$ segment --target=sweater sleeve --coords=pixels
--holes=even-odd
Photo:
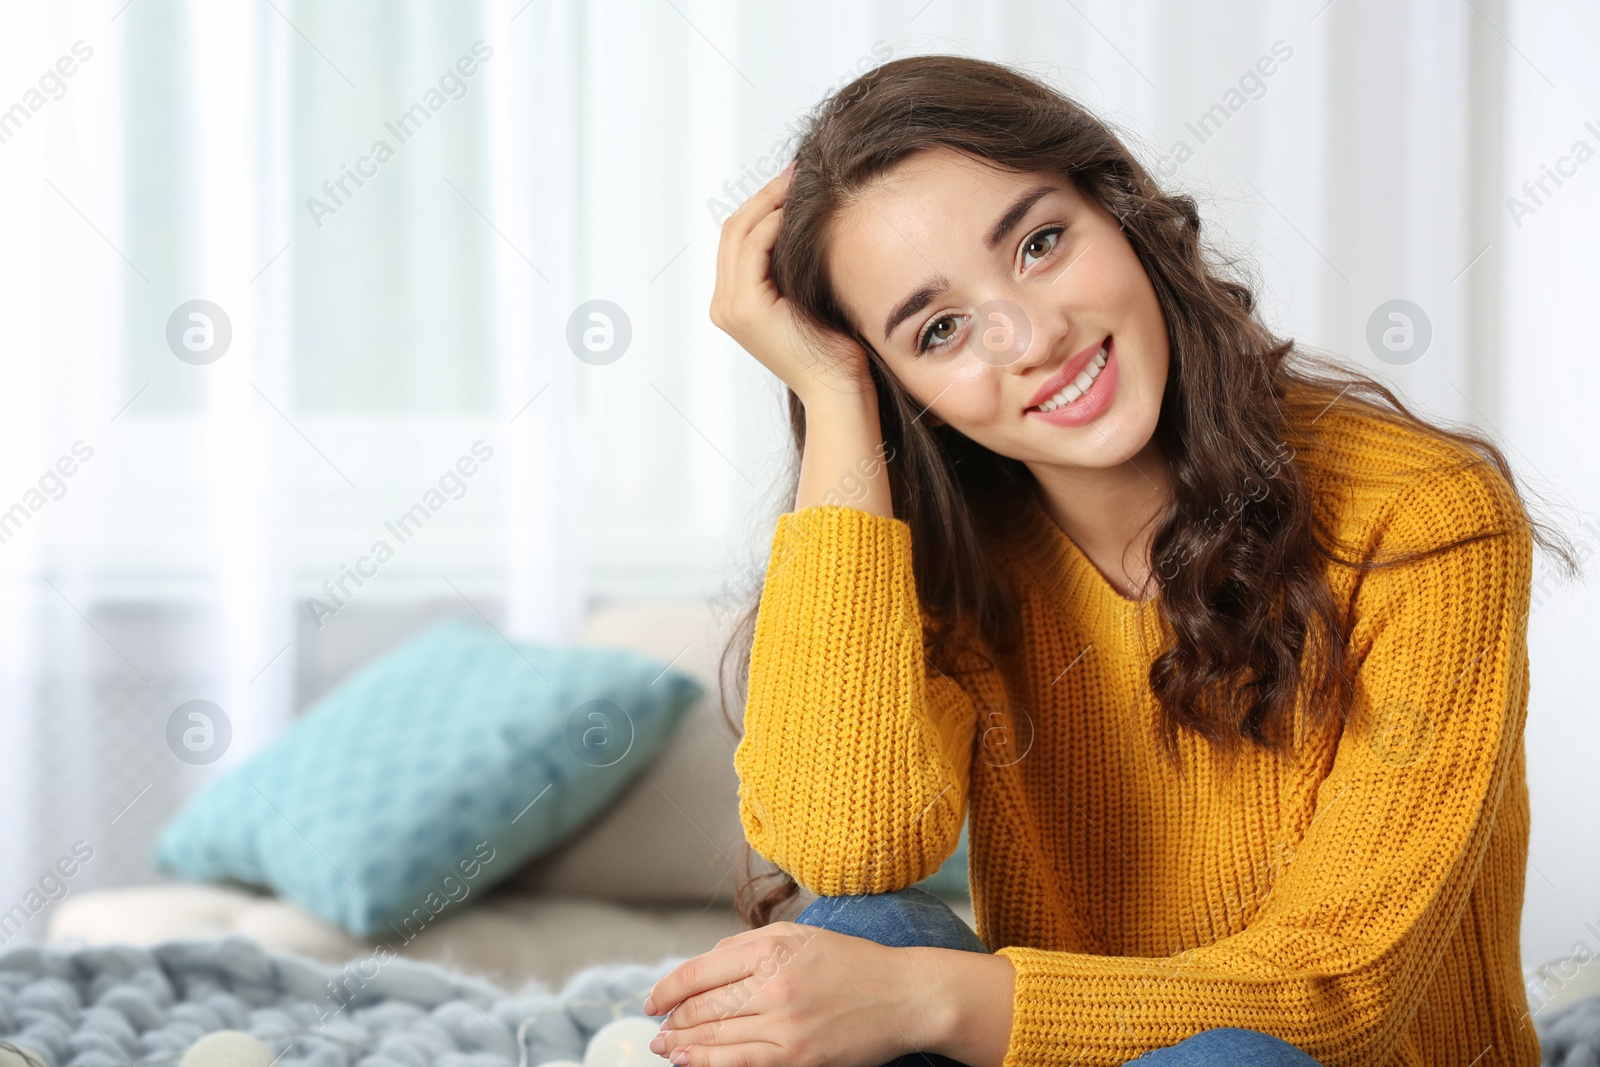
[[[1528,693],[1526,630],[1531,578],[1531,538],[1509,486],[1498,475],[1482,469],[1427,477],[1393,496],[1368,538],[1383,551],[1420,549],[1491,529],[1507,531],[1416,562],[1367,572],[1357,584],[1349,645],[1357,675],[1355,699],[1308,827],[1275,863],[1285,864],[1246,930],[1166,959],[1101,956],[1016,946],[998,949],[1016,968],[1013,1028],[1003,1067],[1115,1065],[1212,1027],[1243,1027],[1277,1035],[1329,1067],[1386,1064],[1403,1038],[1467,905],[1519,747]]]
[[[954,680],[925,667],[922,621],[911,564],[911,531],[906,523],[846,506],[812,506],[780,516],[755,625],[743,735],[734,753],[741,821],[752,848],[818,896],[896,891],[930,875],[954,852],[966,813],[974,716],[972,700]]]

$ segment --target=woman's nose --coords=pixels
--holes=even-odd
[[[1036,359],[1035,330],[1031,317],[1023,306],[1006,298],[996,298],[985,302],[975,310],[972,349],[978,359],[992,366],[1008,367]]]

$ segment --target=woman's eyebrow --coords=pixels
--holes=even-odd
[[[993,251],[1017,225],[1037,201],[1055,190],[1055,186],[1043,185],[1021,194],[997,221],[986,238],[985,243],[987,250]]]
[[[1052,185],[1042,185],[1025,192],[1018,196],[994,224],[985,239],[986,250],[993,251],[1026,215],[1036,202],[1057,189]],[[948,281],[943,275],[934,275],[929,278],[890,312],[885,324],[883,336],[885,343],[899,324],[919,311],[934,297],[948,290]]]

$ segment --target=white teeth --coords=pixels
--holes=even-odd
[[[1038,406],[1040,411],[1049,412],[1074,401],[1085,393],[1107,363],[1107,348],[1103,345],[1083,371],[1070,383],[1056,394]]]

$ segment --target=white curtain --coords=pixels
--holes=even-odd
[[[22,897],[52,859],[81,837],[97,850],[73,888],[149,878],[148,846],[181,799],[281,729],[319,686],[308,681],[364,614],[424,602],[487,619],[518,638],[566,640],[594,604],[632,596],[696,596],[718,611],[766,548],[784,450],[779,388],[706,319],[721,218],[783,165],[801,114],[860,71],[895,56],[948,51],[1022,64],[1114,121],[1158,172],[1200,199],[1210,232],[1257,267],[1265,313],[1280,331],[1384,376],[1427,411],[1496,431],[1533,488],[1577,509],[1600,510],[1589,406],[1600,394],[1580,309],[1600,278],[1580,235],[1596,233],[1598,163],[1571,163],[1529,214],[1506,202],[1583,139],[1600,149],[1593,63],[1600,25],[1592,8],[1515,0],[1184,4],[901,2],[772,5],[501,0],[472,4],[115,0],[0,12],[0,109],[12,106],[81,39],[93,52],[0,142],[0,507],[11,508],[80,440],[94,452],[0,544],[1,809],[0,910]],[[1587,845],[1600,816],[1582,759],[1593,749],[1593,688],[1581,675],[1597,597],[1541,575],[1529,740],[1536,825],[1523,946],[1529,963],[1564,952],[1600,909],[1600,865]],[[194,698],[224,707],[235,737],[216,764],[190,767],[168,751],[167,718]],[[234,337],[214,363],[184,363],[165,341],[173,310],[199,298],[225,308]],[[369,562],[373,544],[480,440],[493,456],[381,565]],[[1369,325],[1395,299],[1420,307],[1432,338],[1419,359],[1393,363],[1368,344]],[[630,339],[625,351],[573,351],[570,330]],[[1591,551],[1600,535],[1557,513]],[[345,569],[377,569],[358,586]]]
[[[0,748],[0,910],[31,901],[51,863],[80,839],[94,852],[67,891],[147,879],[158,828],[204,781],[237,765],[292,721],[312,666],[349,626],[350,612],[425,602],[489,622],[513,639],[571,640],[586,597],[570,425],[576,361],[546,328],[574,304],[571,213],[572,176],[541,190],[550,125],[573,108],[567,64],[537,61],[538,20],[529,12],[519,59],[509,10],[477,6],[152,3],[6,10],[1,65],[20,105],[1,142],[4,387],[0,389],[4,506],[11,509],[0,548],[0,681],[6,740]],[[6,941],[42,934],[42,911],[20,930],[0,929]],[[177,754],[187,730],[201,753]],[[201,720],[179,711],[200,699]],[[393,157],[372,159],[378,140]]]

